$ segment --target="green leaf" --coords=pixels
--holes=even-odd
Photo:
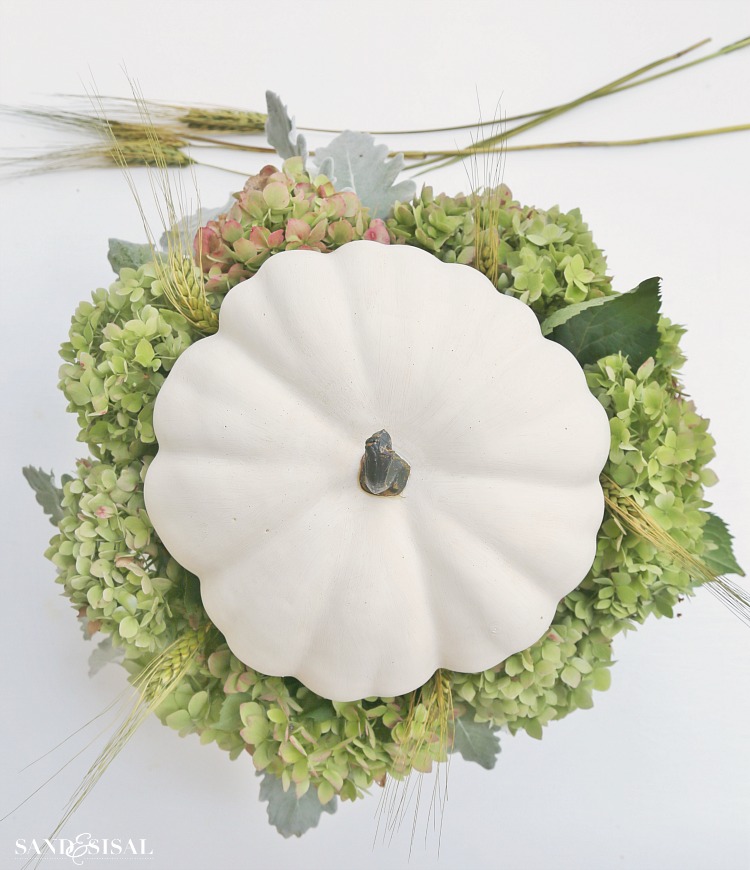
[[[363,204],[368,207],[373,218],[386,216],[396,201],[410,200],[414,195],[416,188],[415,182],[409,179],[394,183],[404,166],[403,154],[389,158],[389,148],[383,144],[376,144],[371,134],[346,131],[335,137],[327,146],[316,149],[316,160],[321,161],[332,160],[337,190],[348,189],[355,192]]]
[[[555,311],[546,318],[541,324],[542,335],[547,336],[555,328],[561,325],[584,310],[610,303],[620,297],[614,295],[591,299],[580,303],[565,306]]]
[[[606,356],[620,352],[628,358],[632,368],[636,369],[655,353],[659,344],[658,324],[660,307],[660,279],[655,277],[642,282],[632,291],[591,304],[594,300],[569,307],[579,309],[568,318],[560,318],[562,322],[554,323],[555,314],[542,323],[542,331],[550,339],[566,347],[578,360],[582,366],[593,363]]]
[[[203,616],[204,611],[200,589],[200,582],[197,576],[193,574],[187,573],[184,582],[183,603],[187,617]]]
[[[36,500],[41,506],[45,514],[50,518],[50,522],[56,527],[65,514],[62,506],[63,490],[55,485],[53,471],[47,472],[32,466],[27,466],[22,469],[23,475],[36,494]],[[66,482],[64,476],[62,483]]]
[[[454,733],[453,752],[458,752],[465,760],[474,762],[486,769],[491,769],[495,766],[500,749],[500,742],[495,730],[487,723],[476,723],[471,716],[463,716],[455,720]]]
[[[745,577],[745,573],[739,565],[733,553],[732,544],[733,537],[724,521],[713,513],[707,512],[709,519],[703,527],[703,536],[704,542],[710,545],[711,549],[704,553],[702,558],[707,567],[718,576],[728,574],[737,574]]]
[[[136,269],[154,259],[151,245],[128,242],[121,239],[109,238],[108,260],[114,272],[119,275],[124,267]]]
[[[301,798],[297,798],[293,787],[285,793],[280,779],[270,774],[257,774],[263,776],[260,788],[260,799],[268,802],[267,812],[270,824],[274,826],[280,834],[286,838],[293,836],[299,837],[311,828],[316,827],[323,812],[331,814],[336,811],[337,802],[335,798],[329,801],[325,806],[321,804],[314,789],[309,789]]]

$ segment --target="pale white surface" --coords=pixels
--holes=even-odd
[[[102,93],[127,93],[121,62],[151,96],[183,101],[216,100],[261,109],[265,87],[276,88],[308,124],[388,128],[474,119],[476,85],[487,115],[500,95],[507,114],[557,103],[709,35],[719,47],[750,33],[750,13],[745,3],[672,2],[503,4],[495,3],[289,3],[277,11],[248,3],[134,2],[116,7],[98,2],[6,2],[0,32],[0,101],[32,101],[54,91],[78,92],[92,70]],[[424,849],[420,826],[410,867],[671,870],[744,870],[748,863],[748,674],[750,659],[748,630],[704,592],[682,608],[682,619],[654,622],[617,642],[612,689],[596,697],[595,707],[548,727],[543,742],[508,737],[492,774],[458,760],[452,765],[439,863],[435,835]],[[9,809],[55,769],[50,759],[19,775],[19,769],[91,717],[125,684],[116,668],[88,681],[85,645],[40,553],[51,531],[18,472],[29,461],[63,473],[82,451],[56,385],[57,350],[76,302],[112,279],[105,256],[107,236],[143,237],[130,195],[116,172],[94,171],[3,183],[0,239],[3,267],[2,467],[3,653],[2,809]],[[750,565],[747,379],[749,134],[644,148],[509,155],[505,179],[522,201],[582,208],[622,290],[655,273],[664,276],[664,307],[676,321],[689,324],[685,380],[717,439],[715,510],[731,522],[741,563]],[[377,798],[341,808],[301,841],[284,841],[267,825],[249,758],[230,765],[220,753],[150,722],[142,729],[71,823],[69,833],[147,838],[154,850],[153,870],[276,867],[406,867],[410,824],[387,846],[373,842]],[[551,124],[527,141],[627,136],[749,121],[750,56],[742,52],[584,108]],[[90,750],[0,828],[0,867],[17,867],[13,843],[49,832],[92,757]],[[202,169],[197,173],[206,205],[222,204],[241,178]],[[54,134],[16,125],[3,134],[6,144],[56,143]],[[466,186],[464,170],[456,167],[429,177],[440,190]],[[233,156],[234,165],[256,170],[261,162]],[[73,754],[68,745],[53,756],[60,764]]]
[[[536,317],[520,300],[499,293],[485,276],[469,266],[444,263],[416,248],[356,240],[325,257],[305,249],[274,255],[253,277],[230,290],[222,304],[218,333],[190,347],[176,362],[158,395],[153,416],[159,451],[146,474],[143,497],[157,533],[173,557],[200,578],[203,605],[236,656],[263,674],[296,677],[319,695],[338,701],[402,695],[424,684],[438,668],[474,673],[490,667],[536,642],[551,623],[559,600],[581,582],[593,560],[604,506],[599,477],[611,444],[607,414],[589,391],[579,363],[565,348],[543,337]],[[390,434],[395,449],[412,467],[401,495],[380,499],[362,491],[357,477],[366,439],[383,428]]]

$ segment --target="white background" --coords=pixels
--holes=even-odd
[[[731,2],[527,3],[186,2],[3,2],[0,27],[0,103],[43,102],[51,92],[80,92],[93,76],[101,94],[128,94],[123,64],[149,98],[263,108],[265,88],[277,89],[303,124],[368,129],[419,127],[477,119],[477,93],[486,116],[500,99],[507,115],[563,101],[709,35],[717,48],[750,33],[750,6]],[[436,836],[417,831],[410,867],[576,869],[617,867],[737,870],[748,866],[750,631],[703,591],[673,621],[653,620],[635,635],[616,638],[612,689],[596,696],[595,707],[548,727],[542,742],[506,737],[497,767],[490,773],[456,759],[452,766],[439,861]],[[82,449],[56,386],[57,351],[76,303],[113,279],[106,260],[107,236],[143,240],[132,196],[117,171],[91,170],[2,182],[2,262],[2,635],[2,812],[6,812],[86,743],[73,741],[27,772],[18,770],[93,716],[125,685],[123,673],[113,666],[89,681],[86,644],[42,554],[51,530],[19,472],[24,463],[67,472]],[[619,291],[655,273],[664,278],[664,310],[689,328],[685,380],[719,443],[714,506],[736,532],[739,561],[750,566],[748,431],[749,133],[634,149],[557,151],[509,155],[504,179],[523,202],[581,208],[606,252]],[[285,841],[267,824],[249,756],[230,764],[222,753],[150,722],[134,738],[66,829],[68,834],[147,839],[154,869],[399,867],[407,865],[410,823],[388,844],[373,844],[377,795],[328,816],[302,840]],[[526,141],[632,137],[750,121],[750,49],[584,108],[527,136]],[[94,755],[91,748],[0,827],[0,867],[18,867],[13,842],[47,834]],[[204,204],[221,204],[241,178],[201,168],[197,175]],[[4,146],[59,145],[57,134],[26,125],[4,124]],[[467,185],[464,169],[455,167],[428,177],[436,187],[453,193]],[[265,162],[234,155],[231,164],[251,171]],[[418,144],[414,137],[390,138],[391,145]],[[452,145],[452,133],[431,139]]]

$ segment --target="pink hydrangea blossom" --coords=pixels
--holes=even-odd
[[[390,237],[386,226],[383,220],[379,218],[376,218],[371,221],[369,226],[363,236],[364,239],[379,242],[383,244],[390,244]]]

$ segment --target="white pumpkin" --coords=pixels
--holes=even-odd
[[[607,415],[587,388],[581,366],[565,348],[543,338],[533,312],[518,300],[497,292],[487,278],[470,267],[443,263],[419,249],[358,240],[329,255],[300,250],[276,254],[253,277],[230,290],[222,305],[218,333],[194,344],[180,357],[157,397],[154,420],[160,450],[148,471],[145,487],[147,510],[170,554],[199,577],[204,606],[236,657],[265,675],[293,675],[318,694],[338,701],[402,694],[423,684],[438,667],[475,673],[534,643],[549,627],[559,600],[581,581],[592,563],[604,503],[598,478],[609,448]],[[362,488],[371,481],[397,493],[381,498]]]

